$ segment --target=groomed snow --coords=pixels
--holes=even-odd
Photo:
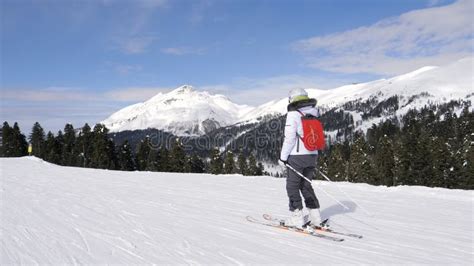
[[[351,239],[338,243],[246,222],[245,215],[260,217],[263,212],[285,216],[287,207],[285,188],[285,180],[268,177],[245,177],[237,175],[220,175],[109,171],[55,166],[37,158],[0,158],[1,180],[1,247],[1,264],[163,264],[402,264],[473,265],[473,191],[418,187],[376,187],[363,184],[338,183],[340,187],[376,217],[368,217],[363,211],[341,195],[334,186],[326,182],[317,182],[314,186],[321,202],[323,215],[331,217],[333,229],[350,231],[364,235],[363,239]],[[320,186],[352,208],[346,212],[318,189]]]

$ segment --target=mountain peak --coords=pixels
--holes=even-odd
[[[195,90],[194,87],[184,84],[186,85],[183,85],[174,90],[173,91],[173,92],[180,93],[187,93],[191,92]]]
[[[170,132],[176,135],[202,135],[213,129],[238,123],[247,123],[260,121],[262,117],[286,114],[287,98],[269,102],[257,107],[253,107],[235,104],[225,96],[198,90],[189,85],[183,85],[167,93],[159,93],[150,100],[123,108],[102,122],[113,132],[138,129],[155,128]],[[401,115],[412,107],[419,107],[433,102],[440,103],[455,99],[463,98],[472,91],[473,78],[472,71],[473,57],[438,67],[425,67],[409,73],[391,78],[344,86],[328,90],[322,90],[308,89],[309,96],[318,99],[318,105],[326,109],[337,107],[343,107],[345,103],[355,101],[363,102],[376,97],[378,101],[382,102],[393,96],[401,96],[399,105],[404,108],[399,108],[396,114]],[[416,103],[409,99],[427,92],[429,97],[418,97]],[[355,116],[361,121],[361,114],[351,111]],[[370,123],[376,121],[371,119]]]
[[[211,94],[205,91],[200,91],[195,89],[189,85],[183,85],[167,93],[160,93],[145,102],[132,105],[124,108],[113,114],[108,118],[102,121],[110,130],[110,132],[116,132],[126,130],[153,128],[161,129],[179,136],[190,136],[201,135],[220,127],[233,124],[237,121],[240,114],[248,110],[247,106],[236,104],[223,96]]]

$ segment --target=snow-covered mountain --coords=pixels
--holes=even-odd
[[[402,264],[473,265],[472,191],[421,187],[388,187],[341,182],[337,185],[363,206],[364,211],[343,195],[335,185],[322,181],[315,181],[313,186],[319,198],[322,216],[330,218],[331,227],[336,230],[363,234],[363,239],[353,239],[346,237],[345,241],[337,243],[292,232],[250,223],[245,218],[248,214],[258,219],[265,212],[282,217],[288,215],[285,179],[266,177],[246,177],[238,175],[224,175],[115,171],[57,166],[34,157],[0,158],[1,173],[0,177],[1,217],[0,265],[78,265],[107,264],[135,265],[139,264],[248,265],[253,264],[284,265],[307,264]],[[350,208],[345,210],[321,189]],[[373,214],[373,217],[366,215],[364,210]]]
[[[113,114],[108,118],[101,122],[107,126],[111,132],[117,132],[127,130],[131,130],[153,128],[160,129],[178,135],[201,135],[223,126],[234,124],[242,114],[247,112],[252,108],[244,105],[239,105],[232,102],[226,97],[222,95],[214,95],[204,91],[197,91],[192,86],[184,85],[168,93],[160,93],[148,100],[142,103],[138,103],[124,108]]]
[[[445,103],[451,100],[466,99],[474,99],[474,57],[462,59],[447,65],[438,67],[434,66],[427,66],[409,73],[398,76],[388,79],[383,79],[365,83],[355,84],[348,85],[328,90],[312,89],[307,89],[309,96],[317,99],[319,107],[327,110],[333,108],[341,107],[345,104],[352,101],[364,102],[371,99],[377,102],[381,102],[393,96],[399,96],[399,108],[395,115],[403,115],[410,109],[422,107],[429,103]],[[260,117],[273,114],[277,115],[286,113],[286,109],[288,102],[287,98],[272,101],[255,108],[243,116],[239,122],[243,123],[255,121]],[[352,112],[356,124],[360,119],[360,115],[356,112]],[[371,124],[376,121],[367,121]]]
[[[410,109],[419,108],[429,104],[444,103],[458,99],[471,100],[474,96],[474,57],[470,57],[442,66],[428,66],[406,74],[387,79],[382,79],[365,83],[353,84],[327,90],[314,89],[308,88],[309,96],[318,99],[318,106],[324,110],[339,108],[351,114],[358,129],[363,129],[390,116],[402,116]],[[223,95],[214,95],[207,92],[194,90],[191,86],[184,85],[168,93],[161,93],[145,102],[129,106],[117,112],[102,122],[113,132],[129,130],[152,128],[164,130],[180,136],[187,135],[201,135],[223,126],[260,122],[262,117],[286,114],[286,107],[288,103],[286,98],[271,101],[256,107],[235,104]],[[362,103],[371,100],[371,108],[375,108],[377,104],[381,103],[394,96],[397,96],[398,106],[394,112],[381,117],[373,117],[362,122],[363,111],[344,108],[343,106],[350,102]]]

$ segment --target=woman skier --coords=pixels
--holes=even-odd
[[[284,140],[280,156],[281,163],[285,166],[288,164],[312,181],[315,170],[318,150],[308,150],[302,142],[303,133],[302,116],[306,115],[319,116],[319,112],[315,107],[317,102],[316,99],[309,98],[307,93],[304,89],[299,88],[289,91],[289,101],[284,133]],[[290,169],[287,169],[286,189],[289,199],[289,209],[292,215],[285,220],[285,225],[300,228],[309,223],[320,226],[321,221],[320,210],[320,206],[311,184],[298,175]],[[303,205],[300,193],[303,195],[306,207],[310,215],[305,217],[303,213]]]

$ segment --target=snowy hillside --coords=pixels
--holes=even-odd
[[[445,103],[451,100],[466,99],[474,99],[474,57],[463,59],[447,65],[438,67],[431,66],[422,68],[415,71],[388,79],[383,79],[365,83],[348,85],[329,90],[307,89],[310,97],[316,98],[320,107],[327,109],[336,107],[340,107],[344,104],[353,101],[357,101],[362,102],[375,97],[379,103],[393,96],[402,96],[399,103],[400,108],[395,115],[403,115],[410,109],[422,107],[429,103]],[[250,121],[255,121],[258,117],[270,114],[285,114],[288,101],[286,98],[280,100],[267,103],[254,109],[241,118],[241,122]],[[354,113],[355,123],[360,120],[359,115]],[[376,123],[379,121],[367,121],[366,124]],[[412,101],[415,97],[416,101]]]
[[[160,129],[181,136],[203,135],[217,128],[231,125],[258,122],[261,117],[272,115],[280,115],[286,113],[287,99],[274,100],[256,107],[235,104],[223,95],[213,95],[207,92],[197,91],[190,86],[184,85],[168,93],[160,93],[144,103],[139,103],[126,107],[112,115],[102,122],[113,132],[152,128]],[[474,98],[474,57],[459,60],[448,65],[437,67],[431,66],[422,68],[415,71],[388,79],[378,80],[366,83],[348,85],[328,90],[308,89],[310,96],[318,99],[318,105],[326,110],[333,108],[338,108],[349,102],[356,101],[361,103],[370,99],[377,103],[383,102],[393,96],[399,96],[399,108],[394,115],[400,116],[404,114],[410,109],[423,107],[429,103],[445,103],[451,100],[470,99]],[[353,110],[345,110],[351,113],[358,128],[365,129],[373,123],[377,124],[383,117],[372,119],[361,123],[361,113]]]
[[[132,105],[124,108],[113,114],[105,120],[101,122],[109,128],[111,132],[152,128],[160,129],[178,135],[201,135],[220,127],[232,124],[239,118],[241,114],[248,111],[249,107],[232,103],[229,99],[222,95],[212,95],[206,92],[196,91],[192,86],[184,85],[168,93],[160,93],[145,102]]]
[[[258,218],[264,212],[285,216],[287,206],[284,180],[267,177],[244,177],[236,175],[215,176],[204,174],[190,174],[110,171],[56,166],[37,159],[25,158],[1,158],[1,235],[0,252],[1,264],[243,264],[432,264],[473,265],[473,260],[472,191],[451,190],[420,187],[375,187],[362,184],[339,183],[341,187],[376,217],[370,217],[341,195],[334,186],[325,182],[317,182],[314,186],[322,205],[322,214],[332,219],[332,228],[364,234],[364,239],[350,239],[337,243],[250,223],[244,219],[248,214]],[[345,211],[318,189],[322,188],[349,206],[351,210]]]

